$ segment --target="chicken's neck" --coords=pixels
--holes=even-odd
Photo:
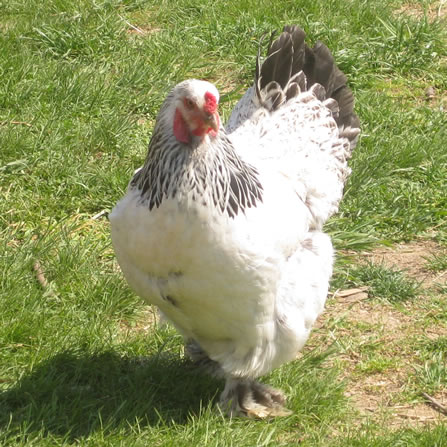
[[[190,203],[200,204],[214,209],[233,218],[240,213],[262,201],[262,187],[256,169],[241,159],[237,154],[231,141],[222,128],[217,137],[194,141],[190,146],[179,142],[161,126],[156,126],[149,148],[148,155],[142,169],[136,173],[131,183],[131,187],[139,189],[141,196],[141,202],[148,206],[150,210],[160,207],[164,200],[171,198],[186,206]]]

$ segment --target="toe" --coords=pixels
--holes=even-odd
[[[262,384],[257,382],[253,382],[252,386],[252,390],[253,394],[255,400],[266,405],[274,406],[276,404],[285,405],[287,398],[283,392],[270,386]]]

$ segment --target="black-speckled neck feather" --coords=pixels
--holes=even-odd
[[[135,175],[131,183],[131,187],[140,190],[142,203],[148,206],[150,210],[157,208],[162,204],[163,200],[170,198],[177,199],[187,204],[189,199],[205,206],[212,207],[232,218],[249,208],[256,206],[258,202],[262,202],[263,187],[260,182],[257,170],[252,166],[245,162],[237,155],[229,138],[221,127],[217,137],[195,145],[188,145],[178,142],[161,120],[156,125],[144,166]]]

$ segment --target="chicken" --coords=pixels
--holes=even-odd
[[[159,112],[145,162],[130,182],[127,193],[117,204],[110,215],[112,242],[124,276],[134,291],[146,301],[156,306],[184,337],[187,354],[210,373],[227,380],[218,404],[227,414],[262,418],[289,414],[283,392],[258,382],[257,378],[295,358],[304,345],[315,321],[324,308],[333,262],[333,250],[330,238],[322,231],[322,225],[338,208],[345,181],[350,172],[347,162],[359,136],[359,121],[353,110],[353,94],[346,85],[346,77],[336,66],[327,47],[319,42],[311,49],[304,43],[305,33],[297,26],[287,26],[271,46],[262,65],[258,53],[255,81],[238,103],[224,128],[218,112],[219,94],[214,84],[200,80],[189,80],[179,83],[168,95]]]

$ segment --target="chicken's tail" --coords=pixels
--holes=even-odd
[[[330,51],[320,40],[311,48],[304,42],[305,34],[303,30],[296,26],[285,26],[280,36],[271,43],[265,60],[261,64],[260,49],[258,53],[255,84],[257,98],[261,105],[271,111],[277,109],[283,104],[303,91],[312,91],[332,112],[340,131],[340,136],[349,139],[351,151],[356,145],[360,131],[358,118],[354,111],[354,96],[347,84],[347,79],[343,72],[337,67]]]

